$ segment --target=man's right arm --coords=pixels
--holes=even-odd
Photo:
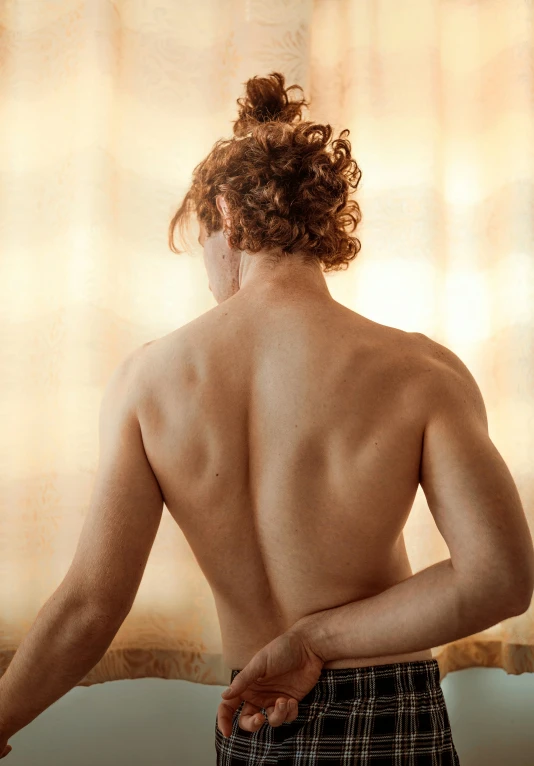
[[[486,411],[480,390],[469,370],[453,352],[423,336],[429,348],[428,361],[417,385],[426,414],[420,471],[420,482],[436,524],[449,549],[450,558],[429,567],[375,596],[304,617],[293,626],[325,662],[354,657],[386,656],[418,651],[442,645],[481,631],[505,619],[525,612],[530,605],[534,587],[534,551],[531,535],[515,483],[502,457],[489,437]]]

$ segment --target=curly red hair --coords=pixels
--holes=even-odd
[[[207,157],[194,168],[191,185],[169,226],[169,248],[176,253],[184,252],[174,246],[174,231],[178,224],[183,240],[184,227],[193,212],[204,226],[208,235],[223,229],[223,221],[216,204],[216,195],[223,195],[229,208],[228,243],[231,248],[253,254],[261,250],[279,250],[287,254],[298,252],[321,263],[324,272],[345,269],[361,249],[360,241],[348,233],[354,231],[361,219],[360,207],[355,200],[349,200],[349,194],[357,188],[362,174],[355,160],[351,158],[351,145],[345,136],[349,134],[348,128],[329,146],[332,136],[332,126],[302,120],[302,107],[310,104],[304,99],[289,101],[288,92],[301,86],[294,85],[286,89],[283,75],[274,71],[267,77],[253,77],[246,82],[246,98],[238,99],[239,115],[233,126],[234,138],[218,140]]]

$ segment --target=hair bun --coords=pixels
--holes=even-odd
[[[281,73],[273,72],[267,77],[256,76],[246,81],[246,97],[237,99],[239,107],[237,120],[233,124],[233,131],[235,136],[243,136],[250,132],[257,124],[272,121],[291,123],[297,118],[302,119],[302,107],[310,105],[304,98],[294,101],[289,101],[288,94],[294,87],[302,91],[301,86],[295,85],[285,88],[285,78]]]

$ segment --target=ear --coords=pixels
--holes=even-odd
[[[223,195],[216,195],[216,204],[219,211],[224,220],[225,226],[228,226],[230,222],[229,217],[229,209],[226,201]]]

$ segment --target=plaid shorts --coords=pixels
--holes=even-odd
[[[449,719],[441,686],[438,660],[432,659],[344,669],[323,669],[316,685],[299,703],[298,716],[294,722],[272,727],[267,720],[257,732],[250,732],[240,729],[238,720],[244,701],[234,715],[231,735],[227,738],[221,733],[216,722],[216,742],[217,766],[319,766],[324,763],[333,766],[459,766],[459,758],[453,743]],[[232,670],[232,680],[239,671]]]

